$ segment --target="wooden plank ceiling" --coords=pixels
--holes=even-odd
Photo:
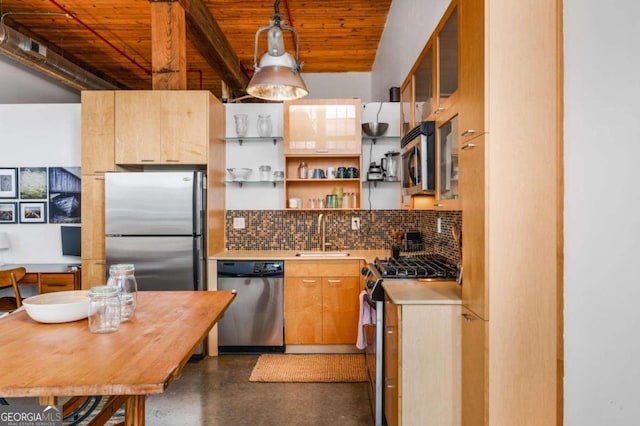
[[[0,0],[5,24],[43,44],[48,48],[86,69],[123,88],[148,90],[152,89],[151,70],[152,53],[150,4],[148,0]],[[299,32],[300,60],[304,64],[303,72],[313,73],[363,71],[371,70],[392,0],[280,0],[280,12],[286,24],[294,27]],[[239,60],[242,67],[250,78],[253,68],[254,40],[257,28],[267,25],[274,11],[274,2],[258,0],[198,0],[203,2],[223,32]],[[198,51],[192,41],[187,40],[187,88],[211,90],[216,96],[221,97],[221,77]],[[58,13],[69,10],[76,19],[55,15],[23,14],[35,12]],[[287,52],[294,53],[293,38],[289,32],[284,32]],[[260,54],[266,50],[266,35],[260,38]],[[182,0],[187,6],[191,0]]]

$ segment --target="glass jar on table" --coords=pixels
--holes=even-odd
[[[136,309],[137,299],[137,282],[134,273],[135,269],[133,264],[115,264],[110,266],[109,271],[109,278],[107,282],[107,286],[117,287],[120,293],[121,313],[121,322],[129,321],[134,315]]]

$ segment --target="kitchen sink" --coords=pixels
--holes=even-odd
[[[326,252],[318,251],[307,251],[301,252],[296,253],[296,256],[301,257],[343,257],[350,256],[350,252],[334,251],[324,251]]]

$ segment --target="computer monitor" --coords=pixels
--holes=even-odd
[[[66,256],[81,256],[81,227],[77,226],[61,226],[61,234],[62,250],[62,254]]]

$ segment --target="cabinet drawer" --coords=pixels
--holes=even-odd
[[[71,274],[42,274],[40,277],[40,289],[41,293],[45,293],[59,291],[63,291],[74,290],[74,276]]]
[[[321,260],[319,261],[288,261],[285,265],[285,277],[291,277],[328,276],[359,276],[359,260]]]
[[[26,273],[23,278],[19,281],[22,284],[38,284],[38,274],[36,273]]]

